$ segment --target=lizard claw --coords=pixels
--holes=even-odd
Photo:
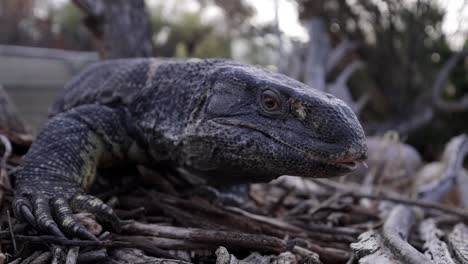
[[[100,199],[90,195],[78,194],[71,199],[70,204],[72,209],[76,211],[86,211],[95,214],[98,220],[110,224],[113,229],[117,232],[121,232],[121,225],[120,220],[114,212],[112,208],[106,204]]]
[[[13,208],[15,215],[19,218],[24,220],[32,226],[35,227],[37,226],[36,223],[34,216],[31,209],[31,204],[27,198],[25,197],[16,197],[14,200],[13,204]]]
[[[93,234],[88,231],[80,224],[74,219],[71,207],[67,200],[63,198],[59,197],[60,198],[52,198],[50,202],[51,202],[55,216],[56,217],[61,228],[66,233],[71,236],[75,236],[83,239],[90,240],[99,241]]]
[[[54,197],[50,194],[22,193],[16,195],[13,205],[15,214],[20,220],[24,220],[34,228],[41,232],[66,239],[64,233],[69,237],[77,237],[82,239],[98,241],[98,239],[78,222],[73,215],[73,211],[85,211],[96,214],[97,220],[109,223],[115,231],[120,232],[121,228],[120,220],[113,211],[113,209],[97,198],[92,196],[78,193],[71,198],[61,197]]]
[[[66,238],[64,234],[62,233],[53,219],[50,211],[49,200],[46,196],[33,196],[32,201],[33,203],[34,213],[37,223],[37,228],[42,231],[46,233],[50,233],[58,237]]]

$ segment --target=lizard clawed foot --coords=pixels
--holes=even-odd
[[[105,222],[110,224],[115,231],[120,231],[120,221],[111,208],[104,203],[99,199],[89,195],[78,194],[69,199],[62,197],[55,197],[51,198],[46,195],[33,195],[16,197],[13,204],[14,210],[17,217],[27,222],[36,229],[41,232],[63,238],[67,238],[64,233],[70,237],[76,237],[88,240],[98,240],[96,237],[80,224],[76,220],[73,215],[73,211],[86,211],[95,214],[98,220]]]
[[[78,211],[86,211],[95,214],[98,220],[106,223],[110,224],[113,229],[117,232],[121,232],[121,227],[120,220],[114,212],[112,208],[106,204],[100,199],[90,195],[78,194],[71,199],[70,203],[73,210]]]

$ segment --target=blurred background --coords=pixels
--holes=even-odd
[[[331,92],[351,105],[361,120],[368,135],[378,135],[390,130],[398,131],[401,139],[415,146],[427,161],[437,158],[447,141],[454,136],[468,131],[468,90],[466,41],[468,34],[468,1],[462,0],[348,0],[344,1],[318,0],[145,0],[142,7],[149,21],[150,51],[152,56],[163,57],[229,58],[277,71],[304,82],[317,89]],[[97,9],[65,0],[0,0],[0,83],[15,103],[19,113],[34,134],[43,124],[55,96],[69,79],[85,66],[104,57],[98,51],[102,47],[96,39],[105,30],[96,26],[99,22],[88,15]]]

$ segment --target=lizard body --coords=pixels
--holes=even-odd
[[[145,59],[125,59],[101,62],[91,66],[73,79],[66,87],[52,108],[50,119],[30,149],[16,175],[16,194],[14,209],[19,216],[41,231],[63,237],[62,231],[71,236],[95,239],[72,218],[72,210],[83,209],[93,212],[101,220],[110,222],[117,229],[118,219],[110,208],[101,201],[82,192],[93,183],[97,168],[123,162],[154,164],[169,164],[199,176],[211,184],[228,185],[236,183],[269,181],[284,174],[311,177],[326,177],[342,175],[356,168],[358,162],[366,158],[367,152],[364,133],[355,115],[347,105],[333,96],[311,88],[286,76],[228,60],[180,60],[170,61],[149,58]]]

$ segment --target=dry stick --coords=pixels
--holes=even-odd
[[[12,152],[12,148],[10,140],[5,136],[0,134],[0,140],[5,148],[3,156],[0,162],[0,165],[2,168],[6,168],[7,161],[9,157],[10,157]]]
[[[8,263],[9,264],[19,264],[22,259],[23,258],[19,258],[15,260]]]
[[[279,253],[287,250],[287,243],[283,240],[272,236],[228,231],[211,230],[207,230],[196,228],[186,228],[165,226],[154,224],[146,224],[134,222],[123,227],[123,230],[133,234],[139,234],[170,238],[217,245],[221,244],[236,247],[248,248],[252,249],[273,251]]]
[[[122,241],[132,243],[133,247],[137,247],[141,249],[140,246],[161,248],[165,250],[189,250],[216,249],[218,245],[206,244],[206,243],[187,241],[189,240],[167,238],[154,236],[132,235],[128,236],[117,236],[115,240]]]
[[[34,259],[38,258],[42,253],[42,251],[36,251],[28,257],[24,259],[24,260],[19,263],[21,264],[27,264],[31,263]]]
[[[67,254],[66,259],[66,264],[75,264],[77,263],[77,259],[79,254],[79,247],[74,247],[70,248]]]
[[[348,194],[339,192],[331,196],[327,199],[315,207],[309,210],[310,211],[306,214],[310,217],[314,215],[316,213],[324,208],[329,206],[340,199],[342,197]]]
[[[13,229],[12,225],[11,218],[9,210],[7,210],[8,226],[9,224],[10,235],[12,238],[14,253],[15,256],[17,253],[17,247],[15,238]]]
[[[295,190],[296,189],[292,188],[288,190],[285,191],[279,198],[279,199],[270,206],[268,210],[268,214],[271,215],[275,213],[273,212],[276,212],[284,202],[286,198],[290,196]]]
[[[99,263],[109,256],[108,255],[106,249],[99,249],[99,250],[84,252],[85,253],[80,253],[77,260],[78,263]]]
[[[385,200],[397,203],[415,206],[423,208],[436,210],[450,214],[455,215],[461,218],[465,221],[468,221],[468,212],[461,210],[453,208],[448,207],[440,204],[434,203],[415,200],[410,199],[406,198],[402,198],[392,197],[380,194],[381,195],[359,193],[355,192],[351,192],[346,195],[351,196],[357,198],[364,198],[376,200]]]
[[[436,203],[414,200],[408,198],[404,198],[392,197],[385,194],[368,194],[360,192],[354,188],[349,188],[334,182],[333,183],[328,181],[311,179],[311,181],[323,186],[330,188],[347,192],[346,196],[350,196],[356,198],[364,198],[376,200],[385,200],[397,203],[415,206],[427,209],[431,209],[436,210],[450,214],[455,215],[461,218],[465,221],[468,221],[468,212],[464,210],[456,209],[452,208]]]
[[[64,247],[59,246],[55,245],[53,245],[51,251],[53,255],[52,258],[51,264],[56,264],[63,263],[65,258],[66,258],[64,250]]]
[[[468,229],[465,224],[459,223],[453,228],[453,229],[451,233],[448,235],[448,242],[451,248],[454,255],[460,263],[468,263],[468,251],[466,245],[466,241],[468,241]]]
[[[50,262],[52,258],[52,254],[49,252],[44,252],[36,258],[31,262],[28,264],[43,264],[50,263]]]
[[[72,240],[64,239],[52,236],[35,236],[15,235],[14,238],[21,241],[27,241],[31,243],[41,244],[48,243],[53,243],[58,245],[67,246],[73,246],[84,247],[88,246],[93,247],[113,247],[117,248],[122,247],[136,248],[160,257],[173,259],[184,260],[171,254],[165,250],[154,247],[150,249],[142,245],[135,245],[131,243],[120,241],[113,241],[109,240],[101,241],[79,240]],[[1,234],[0,238],[9,237],[9,234]]]
[[[291,232],[298,233],[302,233],[303,231],[301,229],[282,220],[265,216],[254,214],[246,211],[237,207],[226,206],[225,209],[229,211],[237,213],[243,216],[259,222],[271,225],[276,228],[277,228]]]
[[[5,136],[0,134],[0,140],[4,147],[4,152],[2,157],[0,161],[0,186],[2,187],[0,190],[0,205],[1,207],[3,201],[4,195],[4,191],[9,191],[9,189],[11,189],[7,173],[7,161],[9,157],[10,157],[12,152],[12,148],[10,140]]]
[[[455,264],[455,263],[451,256],[449,248],[445,242],[441,238],[443,232],[437,227],[436,222],[432,217],[423,221],[422,222],[419,227],[419,232],[421,237],[424,242],[423,250],[426,256],[430,256],[432,260],[436,263]]]
[[[154,201],[162,201],[162,203],[153,203],[153,205],[161,209],[168,215],[187,226],[206,227],[210,229],[220,229],[220,227],[227,227],[230,229],[240,229],[244,232],[251,233],[257,233],[261,230],[265,234],[277,237],[284,237],[285,233],[284,230],[273,227],[269,224],[265,225],[264,223],[256,221],[254,222],[249,218],[242,217],[238,215],[211,204],[206,201],[203,203],[181,199],[173,196],[152,192],[151,197],[152,195]],[[194,216],[193,211],[204,215]],[[207,221],[208,218],[211,221]],[[224,219],[221,222],[220,219]]]

